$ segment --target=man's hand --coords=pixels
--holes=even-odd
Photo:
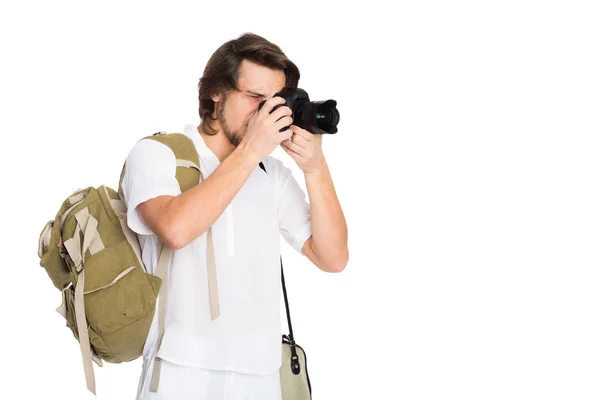
[[[257,111],[253,117],[249,120],[247,130],[240,143],[240,147],[247,149],[255,162],[257,164],[271,153],[281,142],[286,140],[291,137],[292,133],[290,129],[280,132],[280,130],[289,125],[294,121],[291,117],[292,111],[288,106],[282,106],[273,112],[272,110],[275,106],[285,104],[285,99],[278,97],[274,97],[266,101],[261,109]]]
[[[280,144],[284,151],[292,157],[304,174],[310,174],[318,172],[325,164],[324,156],[322,150],[322,134],[313,134],[295,125],[291,125],[292,135],[290,139],[282,141]]]

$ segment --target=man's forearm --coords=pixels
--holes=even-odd
[[[305,174],[305,178],[310,204],[312,227],[312,248],[316,256],[323,264],[343,269],[348,261],[348,237],[346,221],[335,191],[334,185],[326,162],[323,159],[323,166],[317,171]]]
[[[217,168],[214,172],[198,185],[171,199],[165,208],[165,218],[168,222],[173,240],[177,248],[183,247],[202,234],[217,220],[239,191],[258,163],[246,150],[243,146],[238,146]]]

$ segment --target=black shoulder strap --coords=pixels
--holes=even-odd
[[[281,271],[281,279],[286,312],[288,324],[289,334],[289,340],[292,345],[293,356],[295,356],[295,346],[294,348],[295,343],[293,333],[289,305],[285,283],[284,272],[283,268],[282,259],[280,255]],[[266,174],[267,172],[262,162],[260,162],[259,166]]]

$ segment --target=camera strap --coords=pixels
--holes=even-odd
[[[281,273],[281,279],[284,299],[287,319],[289,332],[289,340],[292,345],[292,352],[296,353],[294,347],[295,343],[294,339],[290,313],[289,305],[285,283],[284,273],[282,261],[282,257],[280,255]],[[266,169],[261,161],[259,165],[262,170],[267,173]]]

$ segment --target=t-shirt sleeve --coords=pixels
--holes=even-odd
[[[127,157],[122,184],[123,196],[127,206],[127,222],[130,229],[141,235],[149,235],[154,234],[142,220],[137,210],[138,205],[153,198],[163,195],[178,196],[181,192],[176,176],[176,159],[171,149],[165,145],[152,139],[143,139],[136,143]]]
[[[276,191],[277,195],[278,213],[279,226],[281,234],[288,243],[303,256],[302,247],[306,241],[312,234],[312,229],[310,209],[310,205],[307,201],[305,192],[303,191],[294,177],[291,170],[285,166],[278,159],[277,162],[272,164],[277,164],[278,173],[277,180],[278,187]]]

